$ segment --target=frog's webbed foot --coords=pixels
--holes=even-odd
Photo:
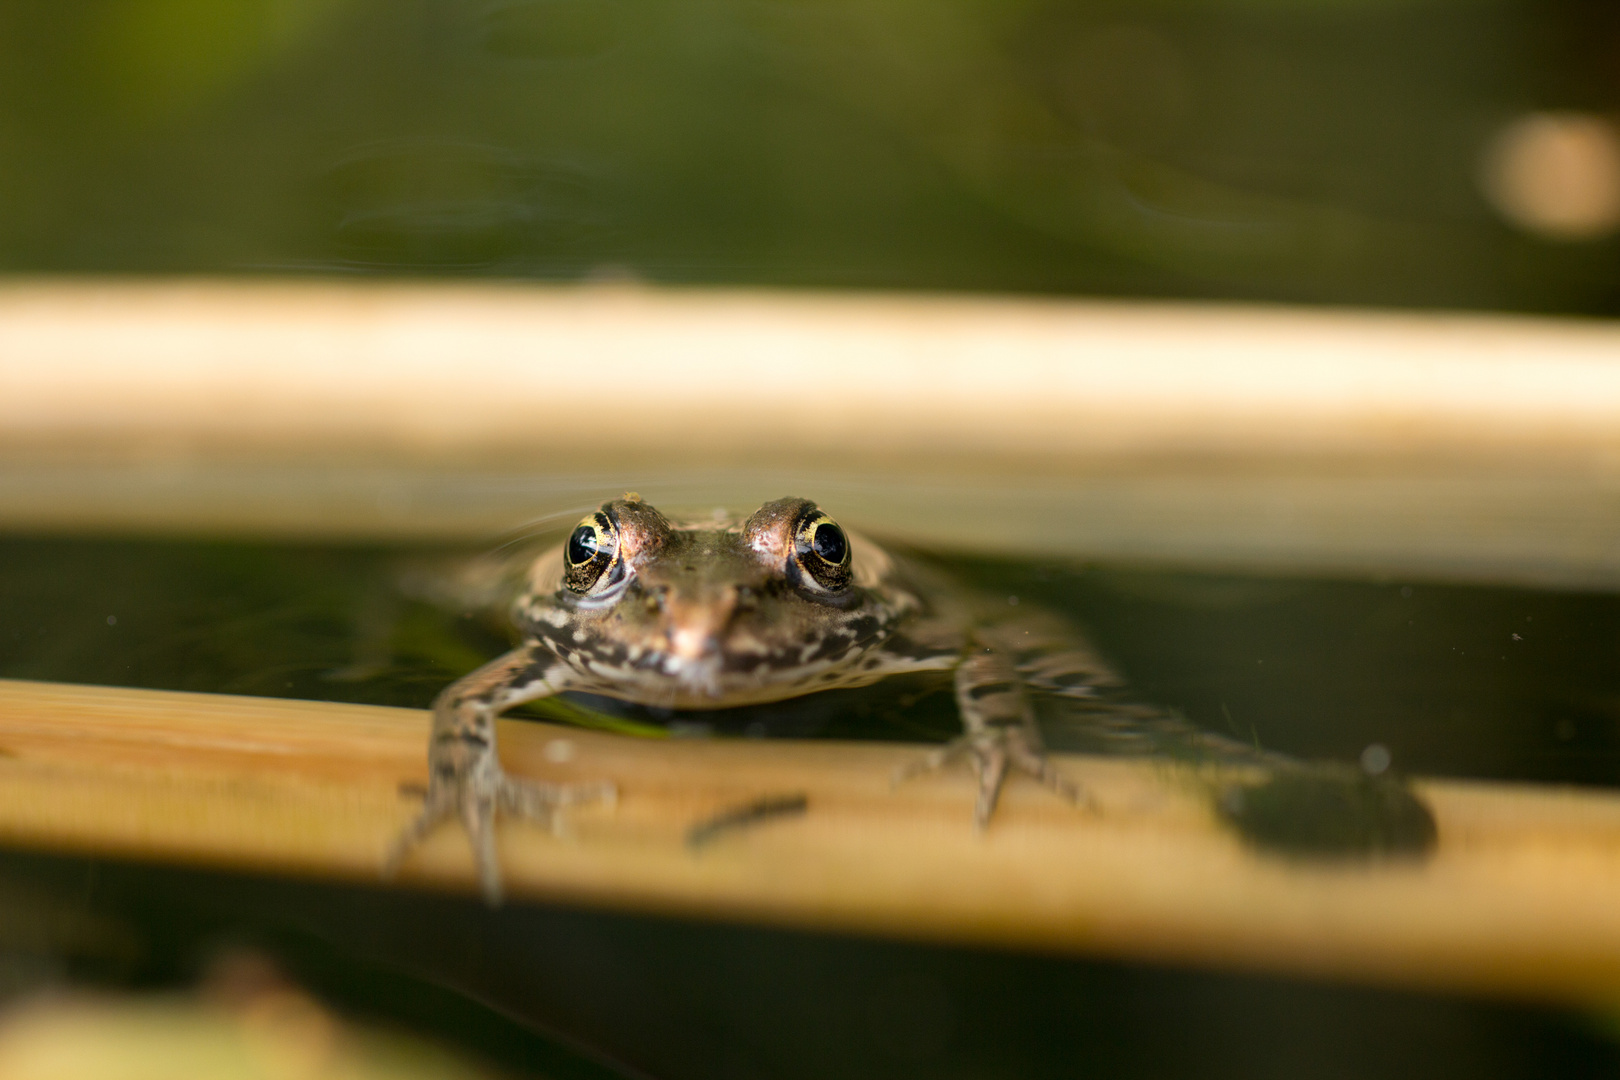
[[[899,768],[892,776],[892,787],[922,773],[936,771],[964,756],[970,758],[978,780],[974,819],[975,827],[980,830],[986,828],[993,814],[1009,772],[1015,770],[1039,780],[1054,793],[1072,803],[1094,810],[1096,805],[1077,785],[1063,776],[1048,760],[1039,745],[1022,728],[992,728],[964,734],[931,752]]]
[[[557,691],[563,678],[554,659],[534,645],[513,651],[451,685],[435,703],[428,762],[430,781],[419,815],[393,842],[384,861],[383,876],[391,877],[405,857],[435,828],[451,817],[459,817],[471,843],[484,896],[492,905],[501,901],[501,875],[495,847],[495,821],[497,814],[537,821],[560,835],[566,832],[565,808],[582,803],[613,800],[616,791],[610,783],[560,784],[511,779],[501,769],[496,750],[495,718],[501,709]]]
[[[610,782],[559,784],[512,779],[495,767],[436,781],[428,788],[420,814],[396,838],[384,859],[383,876],[391,879],[406,856],[437,827],[451,817],[459,817],[473,849],[482,893],[492,906],[502,900],[501,874],[495,847],[495,821],[497,814],[531,821],[547,826],[556,836],[568,835],[566,807],[593,802],[613,803],[617,791]]]
[[[955,670],[955,691],[964,734],[895,773],[894,784],[922,772],[936,770],[964,755],[970,758],[978,780],[974,825],[982,831],[989,823],[1010,770],[1031,775],[1065,800],[1095,809],[1094,804],[1047,760],[1030,701],[1010,652],[979,644],[965,656]]]

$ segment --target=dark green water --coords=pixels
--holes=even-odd
[[[1301,758],[1355,762],[1372,743],[1386,747],[1396,769],[1413,774],[1610,785],[1620,780],[1620,596],[1395,581],[1377,583],[1229,576],[1069,564],[957,559],[941,562],[972,587],[1045,605],[1081,623],[1130,680],[1135,697],[1178,710],[1198,727]],[[502,614],[448,609],[402,594],[399,581],[419,567],[454,564],[455,551],[213,542],[9,539],[0,541],[0,677],[426,707],[442,686],[511,645]],[[776,708],[771,734],[884,739],[938,739],[955,730],[954,707],[938,683],[922,683],[896,694],[821,695],[837,707]],[[722,728],[744,733],[755,716],[743,714]]]
[[[502,275],[550,280],[632,276],[653,281],[1096,293],[1617,313],[1620,309],[1620,262],[1614,237],[1563,243],[1518,231],[1493,209],[1479,182],[1482,157],[1502,125],[1533,110],[1617,111],[1620,14],[1603,0],[997,0],[693,0],[14,0],[0,6],[0,271]]]
[[[65,983],[132,988],[189,985],[221,948],[252,944],[345,1013],[421,1029],[524,1075],[703,1077],[941,1076],[1268,1075],[1492,1076],[1612,1074],[1620,1055],[1599,1021],[1558,1011],[1277,980],[518,906],[492,912],[469,900],[14,853],[0,858],[0,891],[12,912],[50,910],[61,933],[0,935],[0,987],[12,994]],[[1281,579],[961,558],[946,563],[973,586],[1045,604],[1083,621],[1143,699],[1178,709],[1193,725],[1354,775],[1368,745],[1385,746],[1397,772],[1607,785],[1620,781],[1619,597],[1498,588]],[[0,676],[422,706],[448,681],[508,644],[500,623],[402,596],[400,571],[452,553],[357,547],[42,538],[0,541]],[[766,734],[936,740],[954,729],[948,693],[914,682],[785,710]],[[1255,796],[1285,801],[1284,822],[1321,811],[1322,785]],[[1380,789],[1327,809],[1389,820]],[[69,933],[77,918],[118,927],[112,937]],[[1084,738],[1057,716],[1047,725],[1054,744]],[[759,734],[746,715],[718,726],[734,735]]]

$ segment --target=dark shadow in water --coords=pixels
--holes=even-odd
[[[1294,856],[1337,859],[1368,856],[1416,857],[1430,853],[1437,841],[1436,823],[1427,805],[1398,777],[1370,776],[1352,767],[1319,766],[1280,770],[1261,781],[1228,785],[1215,801],[1222,817],[1259,848]]]

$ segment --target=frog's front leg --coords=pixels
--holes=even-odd
[[[973,762],[979,783],[974,817],[976,828],[985,829],[993,813],[1009,769],[1016,769],[1040,780],[1058,794],[1074,803],[1082,800],[1080,790],[1057,771],[1047,759],[1032,707],[1013,658],[991,647],[977,644],[955,669],[955,692],[964,734],[902,770],[895,777],[897,783],[920,772],[931,771],[966,753]]]
[[[500,871],[494,843],[494,820],[497,812],[537,820],[557,830],[561,826],[560,807],[614,797],[611,783],[563,785],[511,779],[501,769],[497,752],[495,720],[501,712],[516,705],[560,692],[568,686],[574,673],[541,645],[520,647],[451,684],[435,699],[429,749],[429,783],[421,813],[397,838],[385,859],[384,876],[391,876],[405,856],[438,825],[451,816],[459,816],[471,842],[484,895],[492,905],[501,901]]]

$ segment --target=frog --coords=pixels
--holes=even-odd
[[[384,862],[390,875],[433,829],[458,817],[472,845],[481,891],[490,903],[500,903],[503,887],[493,839],[498,814],[558,828],[568,807],[616,797],[612,781],[560,785],[510,776],[499,765],[495,720],[508,709],[552,695],[579,692],[667,710],[713,710],[770,703],[921,672],[950,673],[961,733],[902,767],[895,783],[963,761],[976,778],[972,827],[987,830],[1008,779],[1023,775],[1076,806],[1097,807],[1047,756],[1034,705],[1040,696],[1073,702],[1092,712],[1093,728],[1114,744],[1137,745],[1169,730],[1198,739],[1189,726],[1164,712],[1118,699],[1123,680],[1075,625],[1034,605],[996,603],[840,524],[808,498],[786,497],[767,502],[747,516],[668,517],[633,492],[603,503],[529,567],[509,616],[521,639],[515,648],[446,687],[433,704],[428,753],[428,783],[420,811],[397,838]]]

